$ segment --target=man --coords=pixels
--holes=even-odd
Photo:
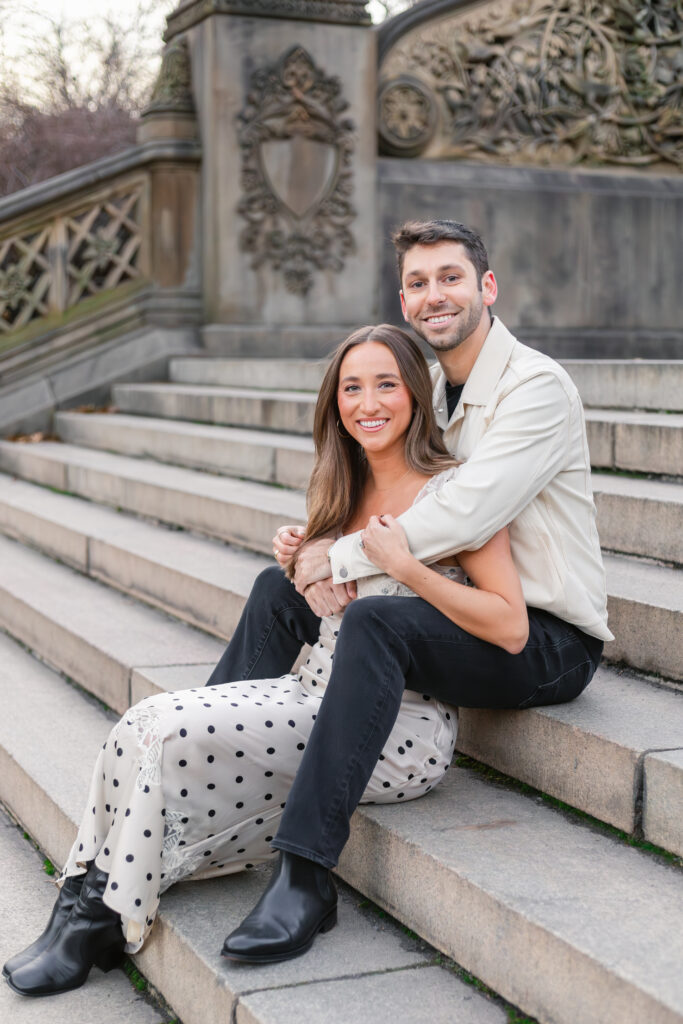
[[[598,665],[604,641],[613,639],[606,625],[605,580],[596,528],[583,410],[573,382],[555,361],[520,344],[490,312],[498,290],[481,238],[462,225],[449,221],[409,222],[395,234],[404,318],[438,356],[433,372],[435,410],[448,449],[464,463],[454,479],[400,516],[412,553],[423,562],[481,546],[506,524],[529,611],[529,640],[521,653],[513,654],[470,635],[421,599],[369,598],[353,603],[353,580],[380,571],[363,555],[362,534],[307,543],[297,559],[296,590],[277,569],[261,575],[262,598],[250,615],[245,615],[210,684],[255,675],[277,675],[290,669],[300,643],[317,635],[319,616],[345,608],[331,678],[273,844],[281,853],[279,864],[257,907],[225,941],[224,956],[247,962],[272,962],[302,953],[333,920],[336,895],[329,876],[348,837],[350,819],[391,730],[404,686],[454,705],[474,707],[526,707],[570,701],[584,689]],[[273,540],[282,565],[301,541],[289,526]]]

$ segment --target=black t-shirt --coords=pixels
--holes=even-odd
[[[446,397],[448,414],[449,421],[457,405],[463,390],[465,384],[453,385],[446,380]]]

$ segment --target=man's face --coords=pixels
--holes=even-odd
[[[405,254],[402,278],[401,303],[405,319],[420,337],[424,339],[435,352],[445,352],[456,348],[470,336],[484,320],[489,321],[487,309],[496,298],[496,286],[492,271],[487,271],[483,276],[481,290],[478,285],[476,270],[461,243],[445,241],[430,245],[416,245]]]

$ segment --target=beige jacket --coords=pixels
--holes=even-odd
[[[455,479],[405,512],[400,518],[414,556],[427,563],[462,550],[478,549],[505,525],[509,525],[511,547],[527,605],[545,610],[603,640],[614,639],[607,626],[605,577],[596,525],[583,409],[576,387],[564,369],[552,359],[518,342],[496,317],[464,387],[462,397],[452,418],[448,423],[444,374],[437,362],[432,368],[435,413],[448,448],[463,464]],[[357,533],[338,540],[329,553],[335,583],[379,572],[360,550]]]

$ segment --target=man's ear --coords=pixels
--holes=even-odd
[[[403,316],[405,321],[408,322],[408,318],[407,313],[405,300],[403,290],[399,290],[399,294]]]
[[[496,280],[492,270],[487,270],[482,278],[482,295],[483,303],[486,307],[493,305],[497,298],[498,289]]]

